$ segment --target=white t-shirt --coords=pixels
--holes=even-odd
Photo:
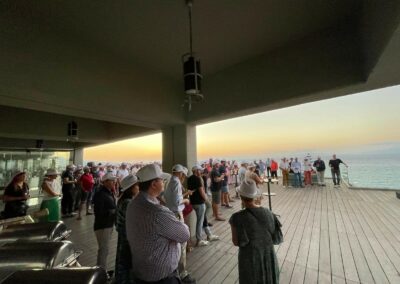
[[[279,165],[279,167],[280,169],[289,170],[289,164],[290,163],[281,161]]]
[[[117,173],[117,177],[118,177],[120,181],[124,179],[125,177],[129,175],[129,171],[126,169],[119,169]]]
[[[52,180],[48,179],[46,179],[42,182],[45,183],[46,183],[51,190],[57,194],[60,194],[61,190],[61,188],[60,184],[56,179]],[[44,190],[43,191],[43,200],[47,200],[56,197],[49,194],[49,193]]]

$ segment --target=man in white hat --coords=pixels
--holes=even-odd
[[[190,203],[189,199],[183,198],[183,189],[182,182],[187,174],[187,168],[179,164],[175,164],[172,169],[172,176],[165,190],[164,195],[166,205],[171,211],[175,213],[176,217],[182,222],[184,222],[183,213],[182,213],[185,207],[185,205]],[[183,282],[188,283],[194,282],[186,269],[186,250],[187,242],[182,243],[181,250],[181,257],[179,261],[179,270],[180,276]],[[189,191],[189,195],[193,192]]]
[[[132,267],[131,263],[132,259],[130,248],[126,233],[126,211],[129,204],[134,197],[138,194],[139,190],[138,179],[135,175],[130,174],[121,181],[120,186],[121,186],[120,193],[118,200],[117,206],[116,229],[118,233],[118,239],[116,256],[115,269],[115,283],[132,283],[132,279],[131,272]]]
[[[164,185],[163,180],[167,178],[166,174],[162,172],[159,166],[154,164],[143,166],[137,173],[139,180],[139,193],[136,197],[128,206],[126,217],[126,231],[132,254],[132,270],[136,283],[150,282],[169,283],[179,283],[178,263],[181,255],[181,243],[187,242],[190,237],[189,229],[185,224],[178,220],[173,212],[166,207],[161,205],[157,198],[164,189]]]
[[[95,194],[93,199],[94,203],[94,213],[95,217],[94,224],[94,229],[98,244],[98,248],[97,265],[103,268],[107,271],[107,260],[110,243],[111,238],[116,216],[116,203],[115,198],[113,192],[117,178],[110,172],[104,175],[102,179],[102,185]]]

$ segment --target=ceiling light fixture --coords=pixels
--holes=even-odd
[[[199,102],[203,101],[204,97],[201,91],[201,85],[202,77],[200,69],[200,62],[195,56],[193,52],[192,22],[192,12],[193,0],[186,0],[186,4],[188,8],[189,16],[189,29],[190,31],[189,36],[190,52],[182,55],[183,69],[184,89],[186,94],[184,104],[188,104],[188,111],[191,111],[192,103]]]

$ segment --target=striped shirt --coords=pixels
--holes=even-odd
[[[132,270],[135,277],[145,281],[157,281],[167,277],[177,269],[181,252],[179,243],[183,243],[189,240],[190,236],[188,227],[177,219],[174,214],[166,207],[159,204],[158,200],[151,197],[145,192],[140,192],[136,198],[129,203],[126,215],[126,231],[132,254]]]
[[[175,213],[181,213],[185,207],[186,206],[182,203],[183,199],[182,185],[181,182],[178,177],[174,176],[172,176],[164,192],[164,197],[166,202],[166,206],[172,211]]]

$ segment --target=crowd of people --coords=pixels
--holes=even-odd
[[[188,283],[196,283],[186,268],[186,252],[194,248],[190,241],[191,232],[187,217],[193,211],[196,216],[193,230],[196,240],[194,247],[207,246],[220,238],[211,232],[212,223],[208,220],[206,212],[210,207],[215,221],[225,221],[221,213],[222,208],[232,208],[231,203],[236,201],[228,194],[231,183],[236,189],[236,197],[241,198],[243,210],[233,214],[229,220],[231,227],[233,244],[239,247],[239,283],[278,283],[279,279],[276,257],[271,237],[274,231],[272,213],[260,205],[261,194],[258,187],[267,179],[274,180],[278,178],[278,171],[282,172],[282,186],[289,187],[290,174],[294,176],[295,187],[312,184],[312,172],[316,173],[319,185],[324,186],[325,162],[319,157],[314,162],[307,156],[301,163],[298,158],[282,158],[280,163],[272,159],[251,162],[243,161],[239,164],[233,161],[213,159],[191,167],[191,174],[185,166],[178,164],[173,166],[170,174],[162,172],[160,165],[156,163],[146,165],[122,163],[120,166],[89,163],[84,167],[69,165],[63,173],[59,173],[53,169],[48,169],[42,183],[43,200],[40,208],[47,208],[49,212],[47,221],[59,221],[61,212],[63,219],[75,216],[78,221],[82,219],[82,211],[85,206],[86,215],[94,215],[94,231],[98,244],[97,265],[107,270],[107,260],[114,227],[118,234],[118,239],[115,272],[116,283]],[[3,217],[10,218],[27,214],[26,201],[29,197],[29,188],[25,181],[25,172],[17,171],[5,191],[3,199],[6,204]],[[344,162],[334,155],[329,162],[335,187],[340,184],[340,164]],[[57,181],[57,175],[61,175],[62,185],[60,190]],[[61,211],[58,201],[61,197]]]

